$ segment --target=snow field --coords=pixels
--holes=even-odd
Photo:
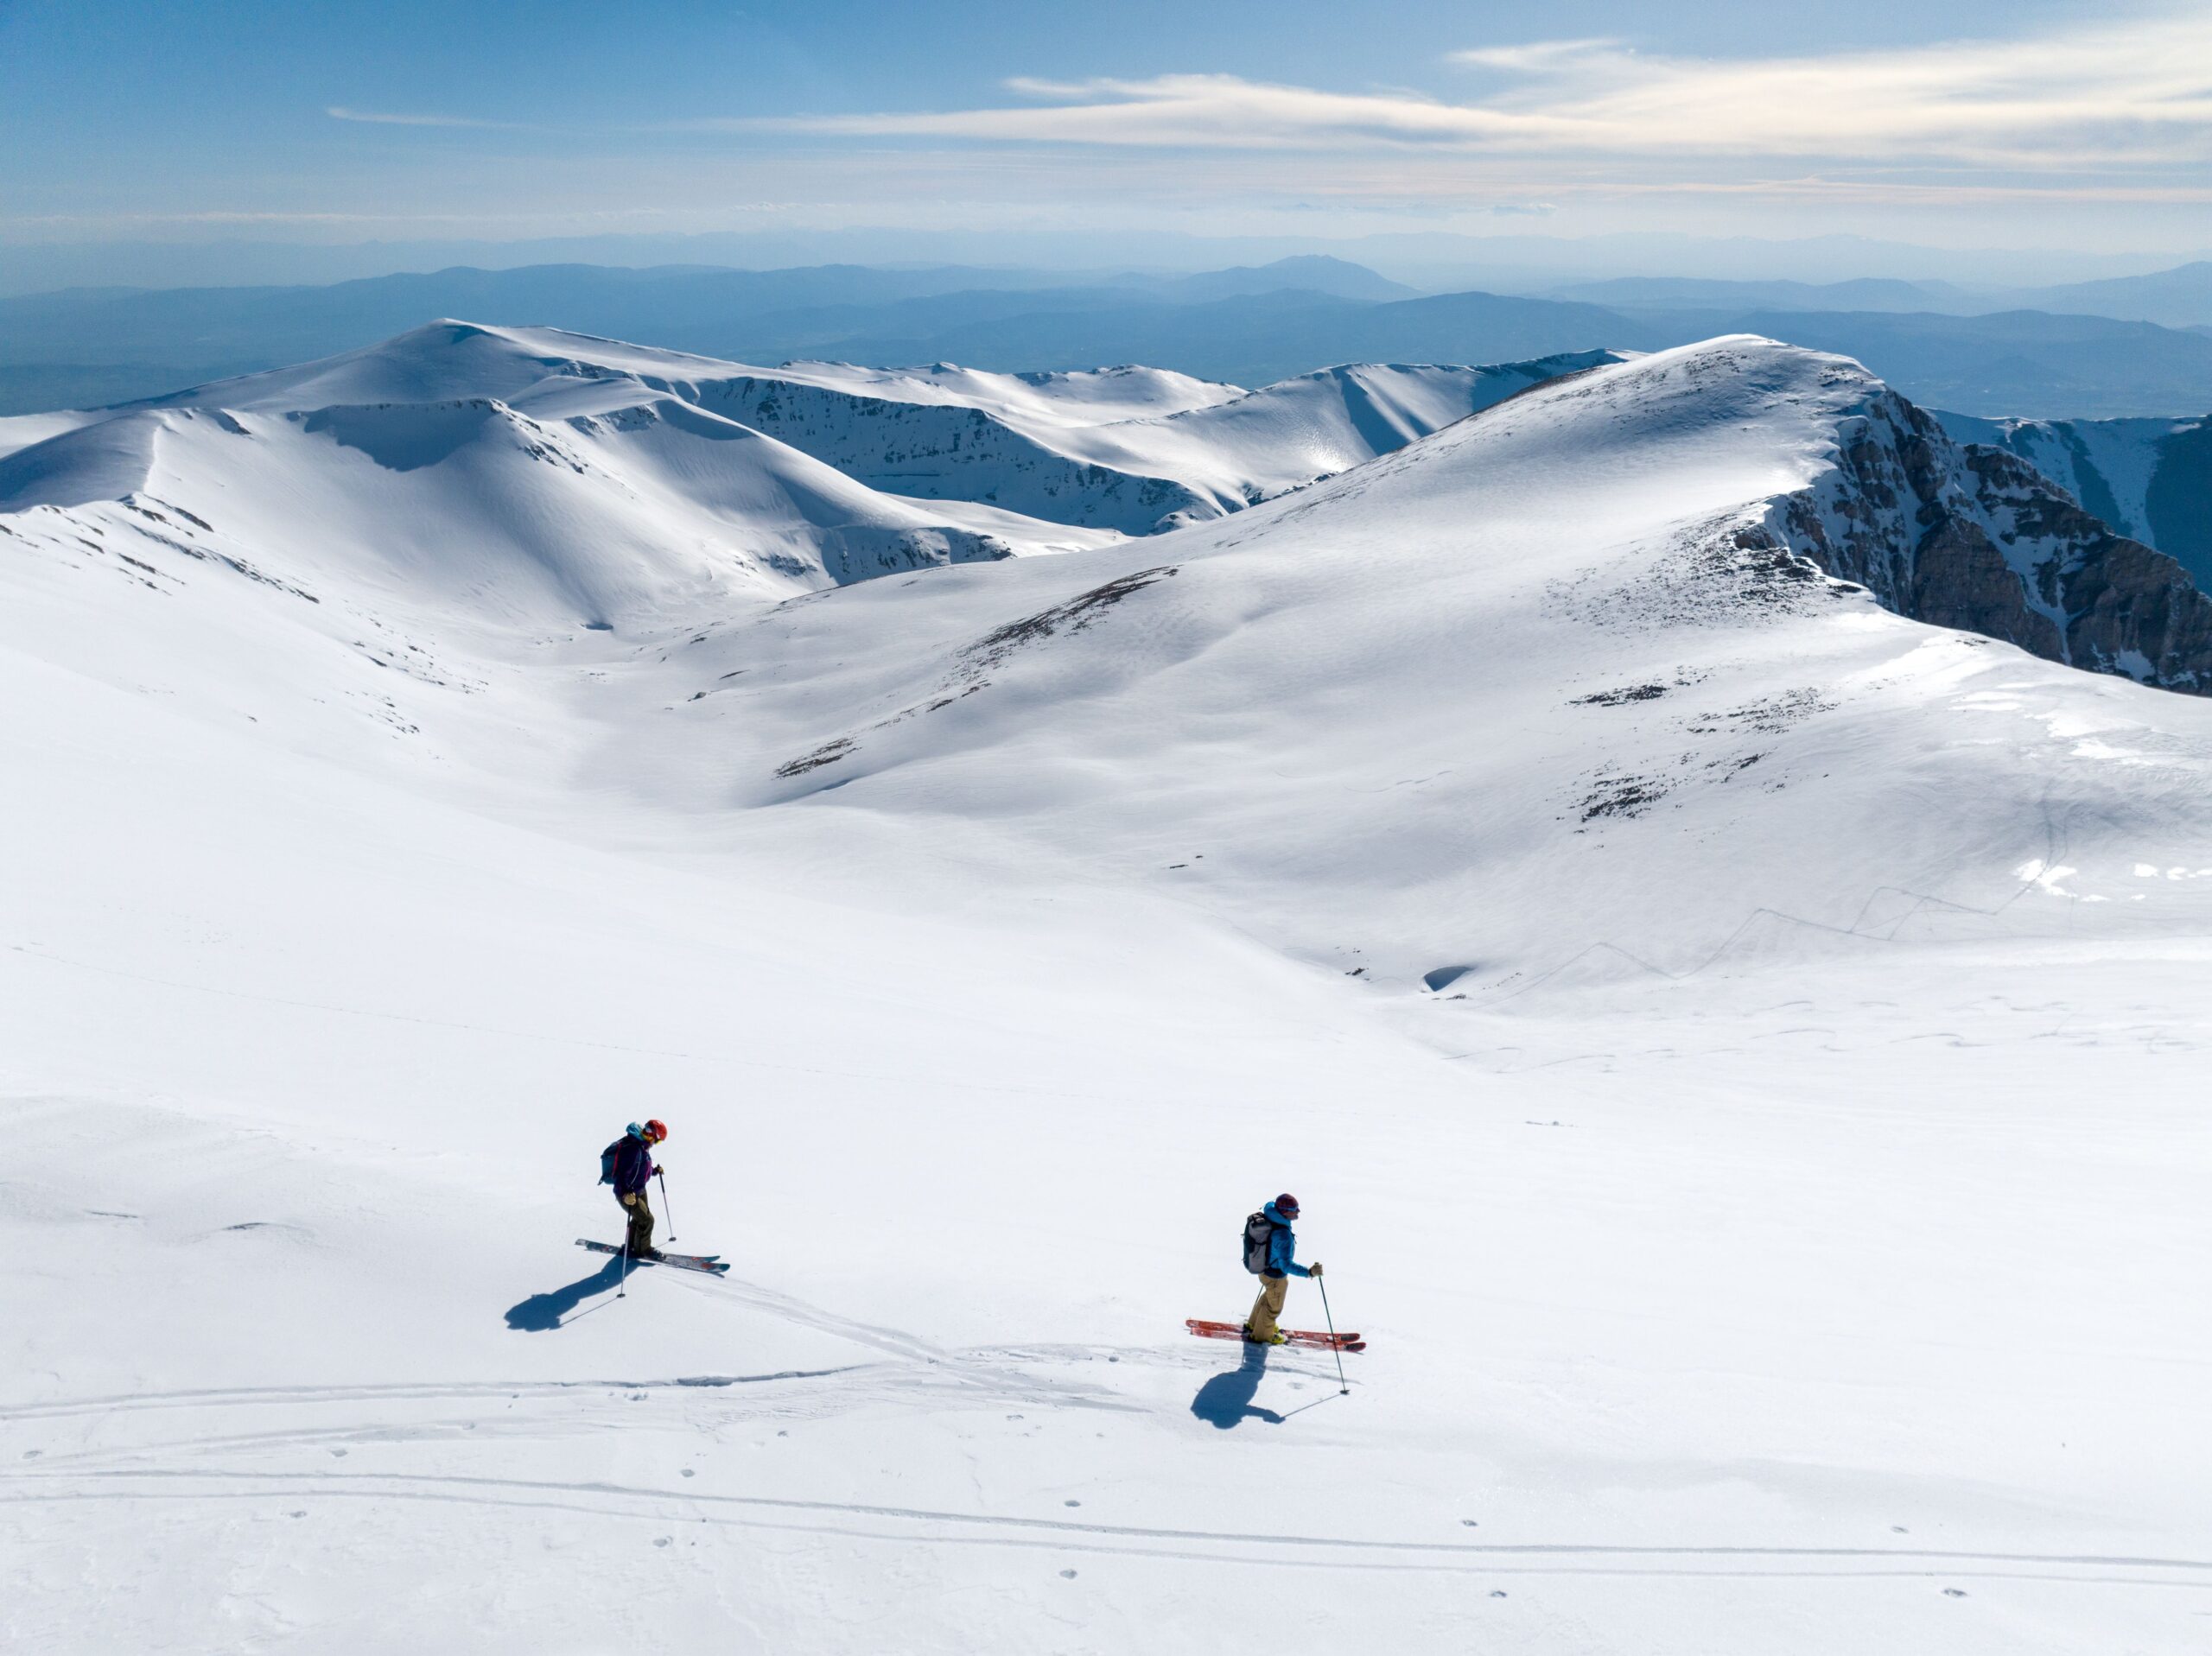
[[[1388,1647],[1547,1652],[2192,1651],[2212,1614],[2202,1394],[2204,936],[2201,838],[2203,706],[1909,625],[1831,588],[1773,604],[1681,563],[1706,531],[1817,475],[1836,419],[1866,393],[1826,359],[1725,342],[1541,390],[1285,501],[1141,543],[910,573],[791,600],[644,562],[620,540],[548,528],[561,567],[481,549],[499,525],[397,504],[476,492],[448,456],[385,476],[315,535],[181,498],[213,531],[99,504],[10,516],[0,635],[0,855],[35,876],[0,887],[5,1373],[0,1393],[0,1637],[25,1649],[597,1651],[636,1642],[819,1652]],[[1342,1399],[1326,1353],[1246,1354],[1180,1331],[1249,1303],[1232,1234],[1251,1206],[1289,1188],[1339,1320],[1370,1338]],[[677,1246],[726,1253],[728,1282],[645,1270],[622,1297],[574,1237],[618,1234],[593,1158],[626,1120],[663,1116]],[[1675,777],[1758,750],[1780,790]],[[1635,777],[1667,783],[1650,807],[1581,813]],[[234,550],[306,598],[173,545]],[[1319,1294],[1297,1282],[1287,1322],[1319,1326]]]

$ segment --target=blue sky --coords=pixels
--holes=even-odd
[[[1414,232],[1808,236],[1838,232],[1955,246],[2202,250],[2212,177],[2212,9],[2201,4],[1867,0],[1820,9],[1743,3],[1526,4],[1223,0],[772,4],[478,3],[141,4],[0,0],[1,240],[509,238],[621,233],[904,232],[1351,238]]]

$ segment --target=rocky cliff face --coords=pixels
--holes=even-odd
[[[2090,513],[2119,532],[2175,558],[2202,587],[2212,588],[2212,419],[1994,420],[1937,411],[1936,416],[1955,442],[1984,443],[2009,450],[2056,483]]]
[[[1834,468],[1808,489],[1774,502],[1764,526],[1777,545],[1811,558],[1834,576],[1866,586],[1885,606],[1914,619],[1999,638],[2044,657],[2172,689],[2212,694],[2212,603],[2176,561],[2115,532],[2018,455],[1992,446],[1955,443],[1931,416],[1884,389],[1842,422]]]

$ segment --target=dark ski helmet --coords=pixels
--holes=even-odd
[[[1287,1218],[1294,1219],[1299,1215],[1300,1209],[1296,1197],[1289,1193],[1283,1193],[1275,1199],[1273,1204],[1280,1213]]]

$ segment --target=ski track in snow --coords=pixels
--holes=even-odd
[[[1571,1543],[1472,1544],[1137,1527],[1025,1517],[533,1481],[418,1475],[263,1473],[226,1469],[200,1471],[117,1470],[75,1475],[143,1482],[233,1481],[270,1488],[184,1492],[86,1490],[0,1494],[0,1501],[29,1503],[111,1500],[315,1498],[401,1499],[537,1510],[569,1510],[596,1517],[704,1523],[945,1545],[1041,1545],[1061,1551],[1125,1553],[1199,1563],[1272,1564],[1311,1568],[1449,1570],[1484,1574],[1910,1577],[2070,1581],[2103,1585],[2201,1586],[2197,1580],[2082,1577],[2057,1570],[2129,1570],[2212,1574],[2212,1561],[2143,1557],[1987,1552],[1938,1549],[1758,1546],[1631,1546]],[[711,1509],[733,1507],[753,1510],[841,1515],[945,1526],[951,1533],[845,1529],[718,1515]],[[1311,1551],[1314,1556],[1291,1558],[1115,1545],[1160,1540]],[[1411,1564],[1330,1554],[1424,1554],[1427,1561]],[[1039,1538],[963,1536],[959,1530],[993,1529],[1036,1532]],[[601,1502],[570,1502],[539,1497],[596,1496]],[[1554,1558],[1584,1561],[1560,1567],[1535,1562]],[[64,1475],[16,1474],[17,1482]],[[657,1501],[675,1505],[639,1511],[632,1505]],[[1712,1561],[1713,1568],[1689,1568],[1690,1561]]]

